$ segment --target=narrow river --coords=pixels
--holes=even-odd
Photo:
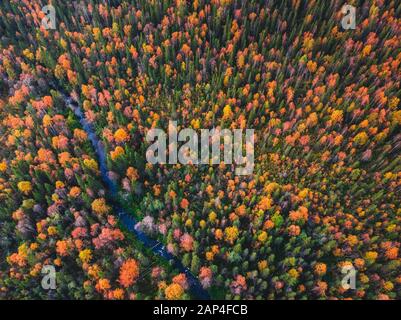
[[[114,202],[113,207],[123,225],[132,233],[147,247],[151,249],[154,253],[167,260],[173,262],[173,266],[186,275],[188,282],[191,294],[199,299],[210,299],[208,292],[203,288],[196,276],[194,276],[188,268],[184,267],[179,259],[167,251],[164,245],[160,242],[149,237],[142,231],[135,229],[135,226],[137,222],[135,218],[127,212],[120,206]],[[96,153],[98,160],[102,179],[112,197],[116,197],[118,188],[115,182],[111,180],[107,174],[108,170],[106,160],[106,155],[103,144],[97,136],[93,126],[86,120],[81,108],[71,97],[64,96],[64,99],[67,105],[74,113],[79,120],[83,128],[86,132],[91,143]]]

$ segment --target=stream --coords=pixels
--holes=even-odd
[[[192,295],[199,299],[205,300],[210,299],[208,292],[203,288],[196,276],[194,276],[190,270],[182,264],[180,260],[166,250],[165,246],[161,242],[151,238],[143,232],[135,228],[137,221],[135,218],[120,206],[114,203],[112,206],[122,224],[143,243],[146,247],[150,248],[152,252],[165,259],[173,262],[173,266],[186,275],[190,291]],[[111,195],[113,197],[117,196],[117,184],[108,177],[108,170],[106,162],[106,155],[103,144],[97,136],[93,127],[86,119],[79,105],[70,97],[64,95],[64,100],[69,108],[73,111],[86,133],[96,153],[98,159],[101,176],[103,181]]]

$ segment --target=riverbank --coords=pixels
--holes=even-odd
[[[205,300],[210,299],[208,292],[204,289],[196,277],[191,272],[188,268],[184,267],[180,260],[167,251],[163,243],[148,237],[145,233],[135,228],[135,226],[138,221],[117,203],[112,203],[113,208],[124,227],[133,234],[148,248],[155,254],[163,258],[172,263],[173,266],[186,275],[190,289],[192,295],[199,299]],[[97,136],[93,127],[85,118],[84,114],[78,103],[71,98],[63,94],[64,101],[69,109],[73,112],[78,119],[83,129],[87,134],[92,146],[94,149],[97,156],[102,180],[110,194],[111,198],[117,198],[117,184],[109,178],[106,159],[107,159],[103,144]]]

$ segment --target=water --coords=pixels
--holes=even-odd
[[[199,299],[210,299],[210,297],[206,290],[202,287],[198,279],[191,272],[188,268],[184,267],[180,260],[167,251],[163,243],[149,237],[142,231],[135,229],[136,219],[117,204],[113,204],[112,206],[122,224],[132,233],[147,247],[151,249],[154,253],[167,260],[172,261],[174,266],[181,272],[185,274],[187,278],[191,294]],[[99,167],[102,179],[112,197],[116,197],[118,188],[116,183],[110,179],[107,173],[106,155],[103,144],[97,136],[93,127],[86,119],[79,105],[70,97],[65,96],[64,98],[67,105],[74,113],[78,118],[90,141],[95,151],[98,158]]]

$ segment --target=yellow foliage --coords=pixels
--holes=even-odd
[[[84,165],[88,168],[92,170],[97,171],[98,169],[98,165],[96,161],[97,160],[91,159],[85,159],[84,161]]]
[[[264,231],[263,231],[259,234],[258,239],[260,242],[266,242],[268,237],[267,233]]]
[[[30,192],[31,190],[32,192],[32,186],[30,182],[28,181],[22,181],[18,183],[18,189],[22,192],[26,194]]]
[[[365,131],[358,133],[354,138],[354,142],[360,145],[365,145],[368,140],[368,136]]]
[[[93,201],[91,205],[92,210],[97,214],[101,214],[100,215],[108,213],[110,208],[107,205],[104,198],[98,198]]]
[[[84,263],[86,263],[90,262],[90,261],[92,257],[92,253],[90,249],[86,249],[81,251],[80,250],[79,256],[80,260]]]
[[[117,143],[119,143],[127,141],[129,137],[127,133],[124,129],[120,128],[114,133],[114,137]]]
[[[233,226],[231,227],[227,227],[224,232],[225,234],[225,238],[228,242],[232,243],[238,238],[239,232],[237,227]]]
[[[5,172],[7,169],[7,164],[5,160],[4,159],[1,163],[0,161],[0,172]]]
[[[182,295],[184,294],[184,290],[181,285],[180,285],[177,283],[172,283],[172,284],[168,286],[165,290],[165,294],[167,299],[170,300],[177,300],[181,299]]]

